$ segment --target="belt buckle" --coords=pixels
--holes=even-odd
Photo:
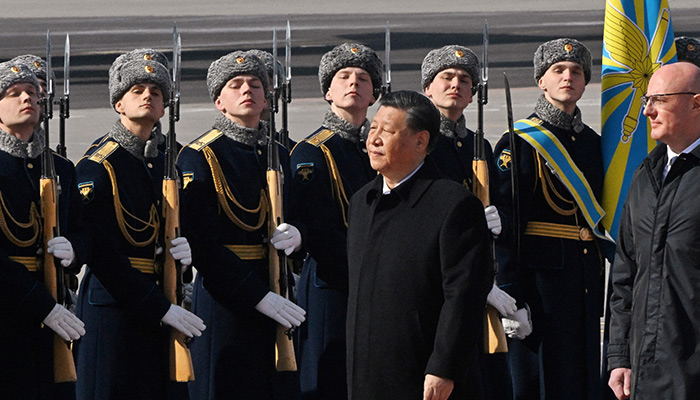
[[[591,229],[587,227],[581,227],[579,231],[579,237],[581,241],[589,241],[593,240],[593,234]]]

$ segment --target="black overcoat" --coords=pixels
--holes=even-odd
[[[627,196],[620,222],[617,251],[612,273],[611,320],[610,343],[608,349],[609,369],[624,367],[632,369],[632,399],[696,399],[700,390],[700,343],[697,325],[700,321],[700,308],[698,304],[700,273],[700,209],[698,202],[700,183],[700,148],[679,156],[662,183],[662,174],[667,158],[665,145],[661,144],[654,149],[636,171]]]
[[[477,365],[478,335],[482,334],[482,317],[491,276],[487,261],[487,239],[489,235],[480,201],[460,185],[442,177],[429,157],[417,173],[386,196],[382,195],[382,176],[378,177],[361,189],[350,202],[348,241],[349,274],[348,339],[348,386],[350,399],[422,399],[425,373],[456,380],[456,388],[452,398],[462,398],[467,392],[471,398],[480,398],[480,385],[466,385],[467,377]]]

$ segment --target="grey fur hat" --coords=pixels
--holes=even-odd
[[[165,68],[169,70],[169,61],[165,55],[161,52],[157,50],[150,48],[142,48],[140,49],[136,49],[124,54],[120,55],[117,59],[123,62],[134,60],[153,60],[158,62],[162,64]]]
[[[33,84],[39,94],[39,82],[36,76],[28,66],[24,62],[20,62],[13,59],[13,60],[0,63],[0,96],[2,96],[9,87],[15,84],[27,82]]]
[[[421,70],[421,78],[422,88],[425,89],[433,80],[438,73],[449,68],[459,68],[465,70],[470,76],[474,89],[480,82],[480,72],[479,61],[475,53],[470,49],[466,47],[457,45],[448,45],[441,48],[432,50],[427,54],[422,63]]]
[[[236,51],[227,54],[216,60],[210,65],[207,75],[207,84],[211,100],[215,101],[221,92],[221,90],[228,81],[233,78],[240,75],[251,75],[257,77],[262,82],[264,91],[267,93],[269,86],[269,80],[266,67],[264,63],[259,57],[248,51]]]
[[[368,47],[357,43],[344,43],[334,48],[323,55],[320,62],[318,75],[321,89],[323,96],[327,93],[333,78],[337,72],[341,69],[349,67],[357,67],[366,71],[371,77],[375,98],[378,98],[382,87],[382,80],[383,66],[382,62],[375,52],[375,51]]]
[[[262,60],[265,65],[266,70],[268,74],[270,86],[274,83],[272,82],[273,74],[273,63],[275,62],[273,54],[269,53],[269,52],[257,49],[252,49],[247,52],[256,56]],[[284,68],[282,64],[279,60],[276,61],[278,78],[278,83],[281,83],[285,73]]]
[[[167,59],[159,52],[154,53],[142,52],[144,49],[140,49],[120,55],[113,63],[109,70],[109,82],[110,102],[113,107],[132,86],[139,83],[148,82],[155,84],[161,89],[164,103],[168,102],[170,97],[171,81],[168,69],[163,63],[157,60],[164,60],[167,64]]]
[[[677,57],[679,61],[683,61],[690,62],[700,67],[700,40],[690,37],[681,36],[676,38],[675,41],[677,53]]]
[[[38,79],[42,79],[47,82],[47,64],[45,60],[35,55],[29,54],[18,56],[11,60],[23,63],[29,67]],[[52,69],[52,77],[55,82],[55,74]]]
[[[576,39],[566,38],[559,38],[541,44],[536,51],[534,57],[534,78],[537,83],[540,79],[553,64],[563,61],[569,61],[578,63],[583,67],[586,85],[591,80],[591,73],[592,63],[591,54],[588,48]]]

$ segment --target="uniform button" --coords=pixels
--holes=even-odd
[[[587,254],[588,252],[587,248],[586,250],[585,248],[583,251],[584,254]]]
[[[362,148],[362,150],[365,154],[366,153],[369,151],[365,148]]]
[[[571,136],[571,140],[574,141],[576,141],[576,137],[575,136]]]
[[[149,162],[148,164],[147,162],[147,167],[149,168],[153,168],[153,164]]]
[[[259,148],[257,151],[258,155],[262,155],[262,152]]]
[[[28,163],[27,166],[28,167],[26,168],[33,169],[33,165],[32,163]]]
[[[457,146],[461,148],[463,145],[461,141],[457,141]]]
[[[588,294],[588,290],[589,289],[585,288],[585,294]]]

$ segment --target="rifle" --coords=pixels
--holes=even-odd
[[[276,228],[284,222],[283,214],[282,180],[281,168],[277,143],[275,139],[275,114],[277,110],[276,93],[278,89],[278,79],[277,68],[273,68],[273,80],[269,94],[270,112],[266,177],[270,204],[270,211],[268,223],[268,238],[271,238]],[[269,266],[269,279],[270,291],[288,298],[287,278],[287,265],[285,256],[269,242],[268,246]],[[297,367],[292,339],[292,329],[286,330],[281,324],[276,324],[276,371],[296,371]],[[277,62],[277,43],[276,30],[273,30],[273,48],[274,66]]]
[[[382,88],[382,94],[386,94],[391,92],[391,63],[390,59],[391,45],[391,39],[390,28],[387,20],[385,30],[385,61],[384,65],[385,71],[385,83]]]
[[[489,186],[489,175],[484,142],[483,119],[483,106],[488,103],[488,25],[485,21],[483,36],[483,52],[481,65],[482,73],[482,81],[477,85],[478,95],[477,103],[478,109],[478,123],[474,138],[473,185],[473,192],[482,202],[485,207],[490,205]],[[507,352],[507,342],[503,326],[497,311],[494,307],[487,305],[485,310],[484,335],[484,351],[488,354],[500,352]],[[490,244],[493,263],[493,274],[497,273],[497,266],[495,258],[495,248],[492,240]]]
[[[44,146],[42,150],[42,168],[40,182],[40,190],[41,208],[43,219],[43,228],[44,258],[43,262],[44,282],[48,290],[58,304],[64,304],[64,274],[61,266],[56,264],[53,255],[47,251],[47,244],[50,239],[59,235],[58,212],[58,197],[60,188],[53,161],[53,153],[49,146],[49,122],[52,117],[53,84],[51,65],[50,29],[47,33],[47,48],[46,52],[47,70],[47,89],[46,96],[41,100],[44,134]],[[73,356],[68,343],[63,340],[58,334],[53,333],[54,383],[77,381],[77,376]]]
[[[291,75],[291,33],[289,20],[287,20],[285,43],[285,66],[284,81],[281,92],[282,106],[281,110],[282,118],[282,128],[279,133],[279,142],[290,152],[290,148],[288,124],[288,105],[292,100]],[[276,60],[275,62],[274,68],[276,71]],[[275,48],[272,53],[276,52]]]
[[[64,49],[64,94],[59,100],[60,108],[59,143],[55,151],[62,156],[66,158],[65,133],[65,120],[69,118],[69,99],[70,91],[69,87],[70,61],[70,46],[69,35],[66,33],[66,37]]]
[[[178,151],[177,146],[175,128],[176,123],[179,119],[181,41],[175,25],[173,31],[173,62],[171,96],[169,104],[169,132],[166,139],[165,166],[162,191],[163,195],[163,214],[165,221],[165,256],[163,286],[165,296],[172,304],[180,304],[181,296],[182,270],[170,252],[172,246],[171,241],[180,235],[179,219],[179,197],[178,176],[176,165]],[[182,333],[171,327],[169,343],[170,365],[170,380],[178,382],[185,382],[195,380],[188,338]]]

